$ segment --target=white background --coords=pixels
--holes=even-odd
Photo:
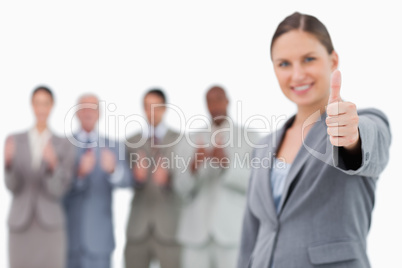
[[[64,117],[82,93],[93,92],[108,104],[114,103],[117,108],[102,119],[141,113],[141,99],[145,90],[157,85],[167,91],[169,102],[181,107],[187,117],[198,114],[206,114],[204,95],[209,86],[218,83],[227,89],[231,102],[230,114],[237,115],[236,102],[242,100],[242,110],[243,122],[253,114],[268,117],[294,114],[295,108],[282,94],[275,79],[269,55],[270,39],[277,25],[284,17],[296,11],[315,15],[327,26],[340,57],[340,69],[343,75],[341,95],[344,99],[355,102],[358,107],[375,107],[384,111],[390,119],[393,138],[390,163],[379,180],[371,230],[368,239],[368,252],[373,267],[402,267],[401,253],[402,225],[402,186],[397,149],[401,149],[402,129],[400,115],[402,44],[401,32],[402,20],[396,1],[223,1],[211,0],[197,1],[10,1],[0,0],[0,58],[1,122],[0,139],[2,152],[6,135],[25,130],[34,124],[30,104],[30,95],[33,88],[40,84],[46,84],[55,91],[56,105],[50,120],[51,127],[56,133],[64,134]],[[117,190],[115,194],[115,215],[117,246],[114,256],[114,267],[122,267],[125,225],[131,196],[130,190]],[[10,195],[3,184],[0,188],[0,267],[7,267],[7,237],[6,220],[10,202]],[[119,125],[110,136],[122,138],[125,134],[125,125]],[[168,124],[176,128],[178,120],[172,112],[167,117]],[[128,136],[137,127],[130,123],[126,130]],[[4,161],[1,152],[0,161]]]

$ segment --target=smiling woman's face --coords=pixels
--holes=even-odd
[[[276,39],[272,47],[272,59],[274,66],[274,70],[280,86],[286,97],[300,107],[305,106],[323,107],[327,104],[329,93],[331,73],[337,68],[338,62],[338,57],[335,51],[329,54],[326,49],[314,35],[300,30],[292,30],[282,35]]]

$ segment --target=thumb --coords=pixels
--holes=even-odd
[[[330,94],[328,104],[335,102],[339,102],[342,101],[340,94],[341,84],[341,74],[339,70],[335,70],[332,74],[331,81],[330,90]]]

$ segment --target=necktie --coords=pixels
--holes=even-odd
[[[85,140],[84,143],[84,152],[88,152],[92,150],[92,146],[91,145],[92,141],[90,137],[90,135],[87,135]]]

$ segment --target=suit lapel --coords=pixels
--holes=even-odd
[[[271,178],[271,172],[274,156],[282,140],[288,124],[287,122],[284,127],[272,134],[267,142],[268,147],[265,149],[255,149],[258,150],[263,150],[263,155],[256,155],[256,157],[259,157],[261,161],[260,168],[253,170],[257,173],[253,177],[258,180],[262,181],[262,187],[257,188],[258,197],[260,204],[268,204],[263,207],[267,216],[273,223],[277,224],[278,219],[273,197],[272,195]],[[267,160],[268,166],[263,159]],[[254,185],[261,185],[260,182]]]
[[[267,213],[271,216],[270,218],[276,222],[277,222],[277,214],[276,209],[274,203],[274,199],[272,195],[273,190],[271,184],[271,172],[272,166],[274,159],[274,154],[279,145],[283,135],[285,129],[281,129],[277,134],[275,138],[274,142],[269,142],[269,146],[267,151],[268,153],[269,154],[262,157],[268,157],[269,161],[268,163],[269,163],[268,167],[264,167],[262,171],[263,173],[260,175],[264,176],[264,184],[261,190],[262,192],[262,197],[266,198],[267,196],[269,199],[268,206],[266,206]],[[266,200],[263,200],[263,203],[266,203]],[[278,137],[282,137],[280,139],[276,138]],[[274,139],[274,137],[271,138]]]
[[[287,177],[282,196],[278,209],[278,215],[280,215],[282,211],[284,205],[288,198],[291,193],[290,191],[290,187],[303,167],[308,158],[311,157],[311,152],[312,148],[316,148],[316,145],[321,141],[322,129],[322,125],[323,119],[325,123],[325,112],[323,115],[313,114],[310,118],[306,120],[306,123],[303,127],[303,129],[309,125],[314,124],[308,133],[305,139],[303,139],[303,143],[300,148],[291,166]],[[286,130],[285,128],[283,134],[284,134]]]
[[[49,142],[52,144],[55,155],[58,159],[60,159],[59,157],[62,153],[60,150],[60,145],[57,139],[57,138],[52,134],[48,141]],[[39,168],[40,174],[45,174],[47,170],[47,164],[44,159],[42,154],[42,157]]]
[[[17,140],[16,145],[17,150],[16,151],[16,159],[21,159],[21,165],[25,168],[23,169],[28,169],[32,174],[32,154],[30,145],[28,132],[26,132]]]

